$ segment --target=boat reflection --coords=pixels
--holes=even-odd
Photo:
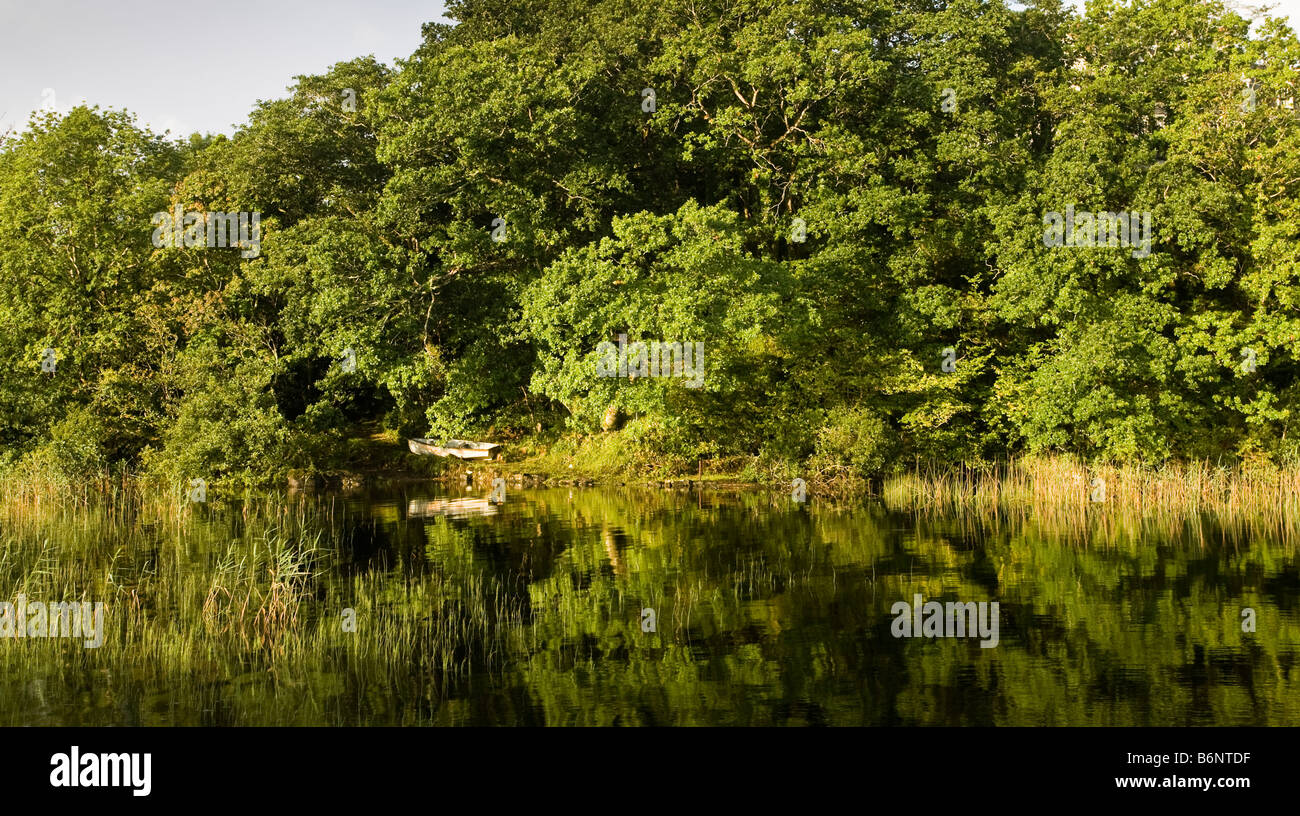
[[[407,518],[428,518],[442,516],[457,518],[461,517],[484,516],[495,515],[498,511],[498,506],[487,499],[469,498],[445,499],[444,498],[423,500],[410,500],[407,509]]]

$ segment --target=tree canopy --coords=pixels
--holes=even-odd
[[[284,99],[259,102],[235,135],[169,141],[140,128],[128,112],[88,107],[39,116],[0,142],[0,441],[6,461],[43,460],[73,474],[117,464],[254,482],[331,463],[339,441],[364,424],[420,437],[598,433],[614,411],[631,446],[669,462],[733,455],[869,474],[915,458],[953,462],[1051,450],[1124,461],[1297,453],[1289,422],[1300,403],[1299,145],[1294,97],[1300,50],[1293,31],[1273,20],[1257,27],[1216,0],[1092,0],[1082,16],[1051,0],[1013,5],[987,0],[674,0],[647,5],[616,0],[459,0],[448,7],[454,25],[428,24],[418,51],[391,68],[366,56],[296,80]],[[254,258],[231,248],[154,246],[152,214],[260,212],[261,244]],[[676,376],[598,376],[602,344],[703,344],[703,382]],[[1044,224],[1065,212],[1146,218],[1147,253],[1123,242],[1050,246]]]

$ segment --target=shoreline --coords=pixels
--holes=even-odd
[[[890,506],[920,509],[1013,507],[1018,506],[1066,507],[1081,510],[1115,507],[1150,512],[1223,509],[1235,513],[1249,508],[1300,514],[1300,462],[1277,462],[1265,457],[1246,457],[1229,463],[1201,461],[1142,464],[1089,463],[1066,454],[1039,456],[1021,455],[994,462],[896,464],[892,472],[868,475],[845,472],[798,472],[789,466],[762,466],[757,458],[735,458],[708,467],[655,473],[626,461],[612,474],[610,462],[584,456],[580,450],[530,455],[527,442],[493,460],[438,459],[405,453],[387,459],[386,466],[352,471],[332,471],[314,477],[315,487],[306,487],[290,476],[290,489],[343,489],[431,482],[488,490],[498,476],[514,487],[641,487],[668,490],[714,490],[730,492],[789,492],[796,477],[804,480],[809,497],[840,500],[882,499]]]
[[[863,474],[846,470],[798,471],[796,464],[765,462],[754,456],[713,459],[689,469],[635,457],[635,452],[612,438],[579,437],[511,442],[496,460],[466,460],[413,455],[391,435],[374,434],[318,469],[288,469],[269,479],[253,480],[241,472],[207,480],[207,489],[230,497],[266,491],[297,493],[346,492],[436,483],[487,492],[498,477],[514,488],[559,487],[631,487],[658,490],[790,494],[796,479],[803,479],[808,499],[843,501],[881,500],[890,508],[935,511],[951,509],[1016,510],[1029,507],[1082,514],[1113,507],[1144,514],[1176,512],[1216,511],[1234,515],[1256,511],[1300,519],[1300,461],[1277,461],[1261,456],[1224,461],[1166,462],[1158,465],[1090,463],[1066,454],[1010,457],[1004,460],[955,463],[896,462],[885,473]],[[156,494],[181,496],[181,474],[147,473],[120,469],[75,477],[37,470],[9,469],[0,475],[0,483],[12,501],[84,502],[94,495]]]

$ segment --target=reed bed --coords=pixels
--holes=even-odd
[[[1264,461],[1251,461],[1225,465],[1205,461],[1150,467],[1135,465],[1089,465],[1076,459],[1026,457],[988,466],[924,467],[885,480],[882,498],[890,508],[923,513],[969,513],[995,519],[1009,515],[1021,520],[1031,515],[1041,521],[1063,529],[1123,525],[1139,520],[1146,524],[1180,525],[1194,518],[1208,518],[1225,527],[1243,532],[1291,538],[1300,533],[1300,463],[1280,464]]]
[[[303,677],[334,676],[345,700],[348,690],[420,684],[404,694],[412,699],[435,699],[467,674],[500,671],[506,662],[507,640],[526,618],[522,602],[483,575],[412,574],[403,582],[381,571],[341,569],[350,557],[349,543],[339,537],[338,508],[330,497],[247,496],[206,505],[191,504],[181,495],[145,493],[132,484],[107,480],[81,488],[0,481],[0,602],[103,602],[103,645],[84,649],[83,638],[53,637],[4,638],[0,651],[0,672],[10,677],[54,678],[76,666],[109,693],[132,686],[175,688],[188,699],[231,696],[231,686],[245,687],[248,716],[276,696],[275,690],[300,684]],[[40,722],[31,706],[0,711],[6,722]],[[265,708],[261,715],[292,722],[295,712]],[[354,714],[337,713],[336,722],[348,722]]]

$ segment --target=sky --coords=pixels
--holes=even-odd
[[[408,0],[200,0],[166,3],[150,0],[0,0],[0,131],[22,129],[31,113],[49,102],[61,113],[82,102],[130,110],[151,130],[181,138],[195,132],[232,134],[258,100],[282,97],[296,75],[323,73],[332,64],[370,54],[388,65],[411,54],[421,42],[421,23],[443,19],[443,3]],[[1274,0],[1277,15],[1289,15],[1294,25],[1300,25],[1300,0]],[[1256,6],[1261,0],[1229,0]]]
[[[369,54],[389,65],[410,55],[420,44],[422,23],[443,20],[444,3],[407,0],[196,0],[188,3],[139,0],[0,0],[0,134],[10,127],[21,131],[32,112],[48,100],[62,113],[82,102],[132,111],[142,124],[159,133],[171,129],[173,137],[184,137],[193,132],[233,133],[259,100],[283,97],[296,75],[323,73],[333,64]]]

